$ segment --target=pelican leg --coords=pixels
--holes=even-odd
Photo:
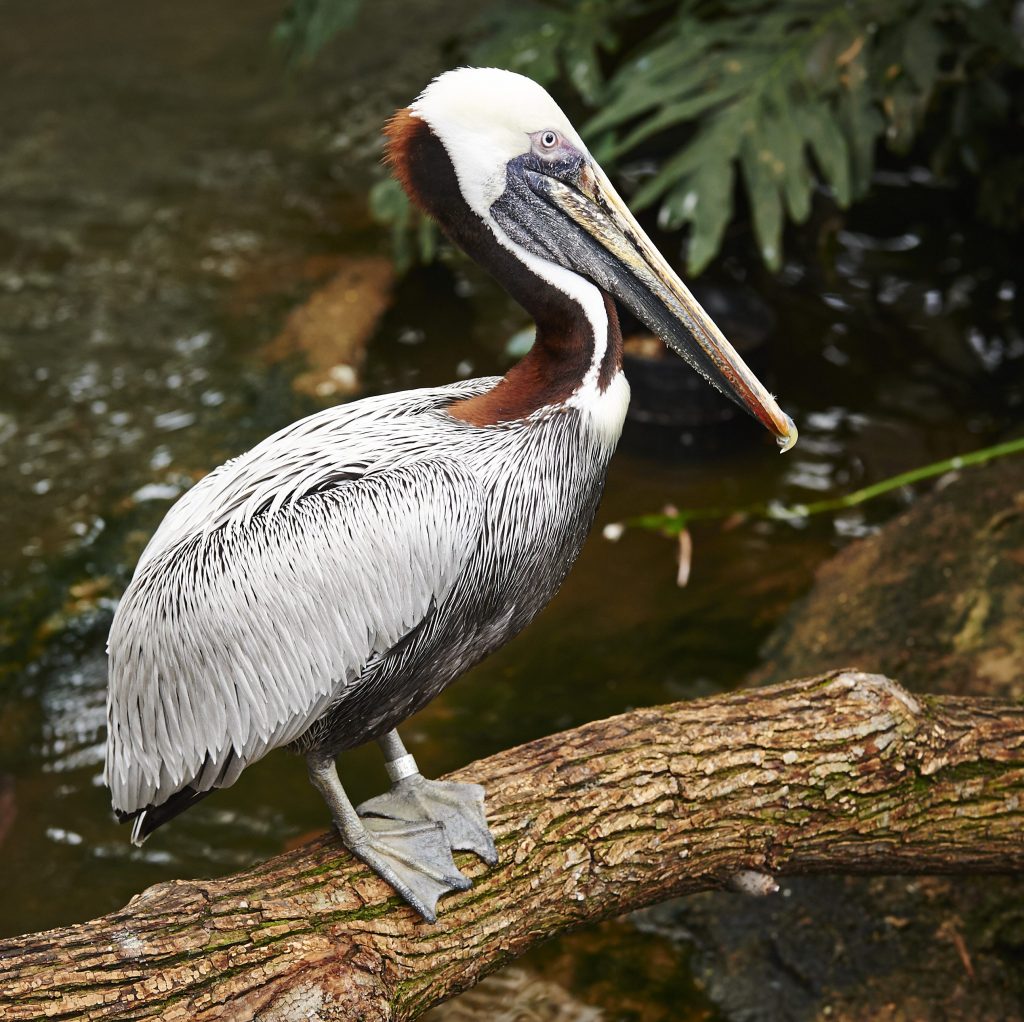
[[[443,894],[469,889],[471,882],[456,868],[443,827],[440,823],[377,818],[361,820],[344,790],[333,759],[316,753],[306,755],[310,779],[327,803],[343,843],[352,853],[385,880],[428,922],[436,922],[436,903]]]
[[[377,742],[385,756],[385,765],[393,784],[388,792],[360,804],[358,814],[365,818],[381,817],[392,820],[431,821],[443,824],[451,849],[473,851],[490,866],[498,862],[497,851],[484,814],[484,789],[479,785],[426,779],[420,773],[414,758],[406,749],[397,731],[393,730]]]

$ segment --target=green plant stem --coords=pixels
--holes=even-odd
[[[717,520],[738,515],[779,520],[801,519],[817,514],[841,510],[854,507],[899,488],[953,471],[980,465],[1005,456],[1024,453],[1024,437],[919,467],[888,478],[845,495],[802,504],[784,505],[774,502],[762,502],[737,508],[709,508],[684,510],[669,514],[664,513],[644,515],[627,520],[625,525],[677,535],[692,521]]]

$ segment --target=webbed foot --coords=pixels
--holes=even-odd
[[[444,893],[467,890],[472,882],[459,871],[453,860],[448,837],[441,823],[377,818],[360,819],[341,785],[333,758],[319,751],[306,754],[310,779],[324,797],[343,842],[352,853],[385,880],[428,922],[436,922],[436,903]]]
[[[476,784],[430,780],[416,772],[398,780],[388,792],[362,803],[356,810],[368,825],[374,817],[397,821],[432,821],[442,824],[451,849],[472,851],[489,865],[495,865],[498,860],[497,851],[484,814],[484,788]]]
[[[445,893],[468,890],[473,884],[455,865],[443,826],[433,822],[411,822],[370,817],[362,820],[360,831],[341,834],[350,851],[385,880],[428,922],[435,923],[437,901]]]

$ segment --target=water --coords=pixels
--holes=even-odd
[[[358,29],[374,47],[335,47],[308,77],[287,78],[266,45],[279,4],[270,0],[164,5],[15,0],[6,4],[0,46],[0,466],[3,470],[0,631],[7,643],[0,688],[0,934],[42,929],[114,909],[147,884],[173,877],[223,874],[274,853],[325,825],[325,811],[298,760],[280,751],[248,770],[234,788],[204,802],[136,850],[113,820],[101,781],[106,628],[139,551],[174,496],[212,467],[319,404],[291,389],[299,360],[270,365],[262,352],[291,310],[344,259],[387,253],[387,240],[367,219],[360,196],[373,175],[377,126],[437,70],[438,50],[472,5],[421,3],[423,15],[408,26],[374,6]],[[801,443],[783,459],[754,424],[735,424],[726,440],[628,429],[611,474],[598,525],[673,504],[735,506],[766,499],[809,501],[996,440],[1023,417],[1019,286],[1008,241],[962,229],[963,215],[941,191],[889,177],[870,211],[802,235],[780,280],[769,278],[741,253],[719,268],[719,282],[759,293],[777,318],[768,359],[773,386],[801,427]],[[730,689],[758,662],[758,648],[825,559],[844,543],[877,527],[911,498],[908,492],[843,515],[804,522],[697,526],[691,585],[678,590],[670,542],[633,531],[612,545],[596,530],[563,591],[528,632],[472,672],[406,726],[405,738],[426,772],[437,773],[534,737],[625,709]],[[524,325],[520,313],[465,260],[448,258],[399,282],[370,345],[364,389],[375,392],[503,371],[505,340]],[[558,942],[526,960],[533,972],[621,1018],[679,1018],[683,1001],[696,1019],[711,1010],[689,978],[686,948],[620,921]],[[346,755],[341,771],[357,801],[380,790],[385,778],[373,749]]]

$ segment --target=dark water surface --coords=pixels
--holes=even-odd
[[[7,648],[0,677],[0,934],[42,929],[115,909],[148,883],[231,871],[274,853],[328,821],[300,760],[280,751],[248,770],[235,787],[206,801],[135,850],[113,820],[101,780],[106,629],[141,546],[175,496],[214,465],[317,406],[290,387],[299,362],[268,366],[260,351],[335,258],[388,252],[386,236],[369,222],[360,196],[374,174],[379,124],[439,69],[439,47],[475,5],[420,2],[416,19],[396,19],[388,4],[368,5],[353,46],[336,46],[310,74],[288,79],[267,45],[277,0],[136,4],[116,0],[7,0],[0,21],[0,503],[0,632]],[[719,281],[760,295],[775,316],[765,371],[802,430],[801,443],[783,459],[754,424],[736,423],[725,437],[629,427],[611,474],[598,525],[661,507],[808,501],[997,440],[1022,416],[1020,307],[1009,244],[963,231],[961,210],[938,187],[889,176],[871,210],[832,230],[825,217],[778,280],[742,260],[723,263]],[[758,647],[826,557],[891,516],[912,494],[901,494],[858,511],[797,525],[750,522],[729,530],[699,526],[690,587],[677,589],[671,544],[633,531],[612,545],[595,532],[563,592],[525,634],[472,672],[405,727],[405,738],[427,773],[438,773],[518,742],[625,709],[730,689],[758,662]],[[372,392],[503,371],[505,340],[524,324],[519,313],[463,259],[448,258],[401,281],[369,348],[365,389]],[[555,943],[529,960],[538,972],[619,1018],[705,1018],[708,1008],[688,977],[687,950],[622,921]],[[356,801],[383,788],[385,777],[373,749],[346,755],[341,771]]]

